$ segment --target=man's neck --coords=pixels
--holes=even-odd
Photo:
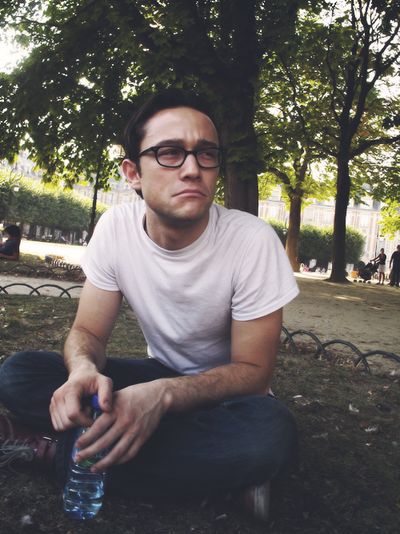
[[[179,223],[173,224],[166,222],[161,224],[160,221],[154,222],[150,214],[146,214],[144,220],[144,229],[152,241],[162,248],[169,250],[180,250],[190,245],[200,237],[208,225],[209,215],[205,218],[199,221],[179,221]]]

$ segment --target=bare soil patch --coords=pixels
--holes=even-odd
[[[395,353],[400,355],[400,339],[399,335],[400,313],[400,289],[372,284],[349,283],[344,285],[327,282],[320,279],[305,276],[296,278],[300,289],[300,295],[284,308],[284,324],[291,331],[302,329],[311,331],[324,341],[336,339],[342,339],[352,342],[363,351],[378,349]]]
[[[224,533],[317,534],[379,533],[397,534],[399,509],[400,411],[399,378],[387,376],[372,376],[352,366],[346,359],[336,358],[335,363],[316,359],[306,354],[296,356],[282,350],[279,359],[273,388],[295,413],[299,427],[300,451],[297,467],[274,487],[270,522],[268,526],[256,524],[242,515],[229,500],[140,502],[109,495],[99,516],[90,523],[77,523],[65,518],[62,513],[61,490],[50,474],[43,474],[23,465],[0,469],[0,534],[29,533],[112,534],[220,534]],[[60,349],[76,310],[77,300],[48,297],[0,296],[0,323],[1,335],[0,362],[11,352],[25,348]],[[138,357],[144,354],[144,341],[134,317],[127,308],[123,308],[109,348],[109,353],[123,357]],[[329,302],[342,292],[332,293],[322,285],[321,301]],[[355,297],[367,296],[354,287]],[[293,329],[290,316],[286,315],[285,322]],[[371,300],[367,299],[359,306],[368,307]],[[333,329],[326,333],[327,337],[337,332]],[[310,296],[311,309],[316,309]],[[302,328],[309,325],[301,321]]]

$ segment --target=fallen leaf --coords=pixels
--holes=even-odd
[[[349,403],[349,412],[352,413],[357,414],[361,411],[356,407],[351,404],[353,403]]]
[[[377,433],[379,432],[379,428],[376,424],[376,426],[370,426],[366,428],[364,428],[364,431],[368,433]]]

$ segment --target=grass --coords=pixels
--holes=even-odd
[[[6,273],[15,268],[19,264],[25,264],[33,267],[34,268],[40,268],[44,263],[44,259],[37,255],[27,254],[21,253],[19,261],[12,261],[2,258],[0,261],[0,273]]]
[[[51,476],[20,465],[13,470],[0,469],[0,534],[26,533],[109,534],[182,534],[197,533],[202,534],[237,533],[302,534],[397,533],[400,508],[399,476],[400,444],[400,406],[399,381],[396,376],[371,376],[338,358],[335,363],[317,360],[306,354],[295,356],[281,351],[275,377],[274,389],[295,414],[299,425],[300,449],[298,466],[289,477],[279,482],[273,490],[271,517],[268,527],[248,520],[230,502],[223,499],[205,503],[194,500],[179,502],[139,502],[109,495],[105,500],[103,510],[93,522],[80,524],[63,517],[60,489]],[[73,299],[0,295],[1,360],[13,351],[28,348],[60,350],[75,313],[77,301]],[[143,356],[145,344],[133,314],[124,306],[109,346],[109,354],[134,357]]]
[[[79,282],[83,282],[85,278],[81,270],[69,270],[61,266],[56,266],[45,263],[45,258],[40,256],[21,253],[19,261],[10,261],[0,259],[0,274],[18,276],[38,278],[45,278],[57,280],[67,280]],[[52,255],[52,259],[59,259],[62,257]]]

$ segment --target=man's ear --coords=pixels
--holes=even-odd
[[[130,184],[133,189],[139,194],[141,194],[141,180],[139,171],[138,167],[136,163],[129,159],[124,159],[121,165],[121,169],[122,173],[127,180]]]

